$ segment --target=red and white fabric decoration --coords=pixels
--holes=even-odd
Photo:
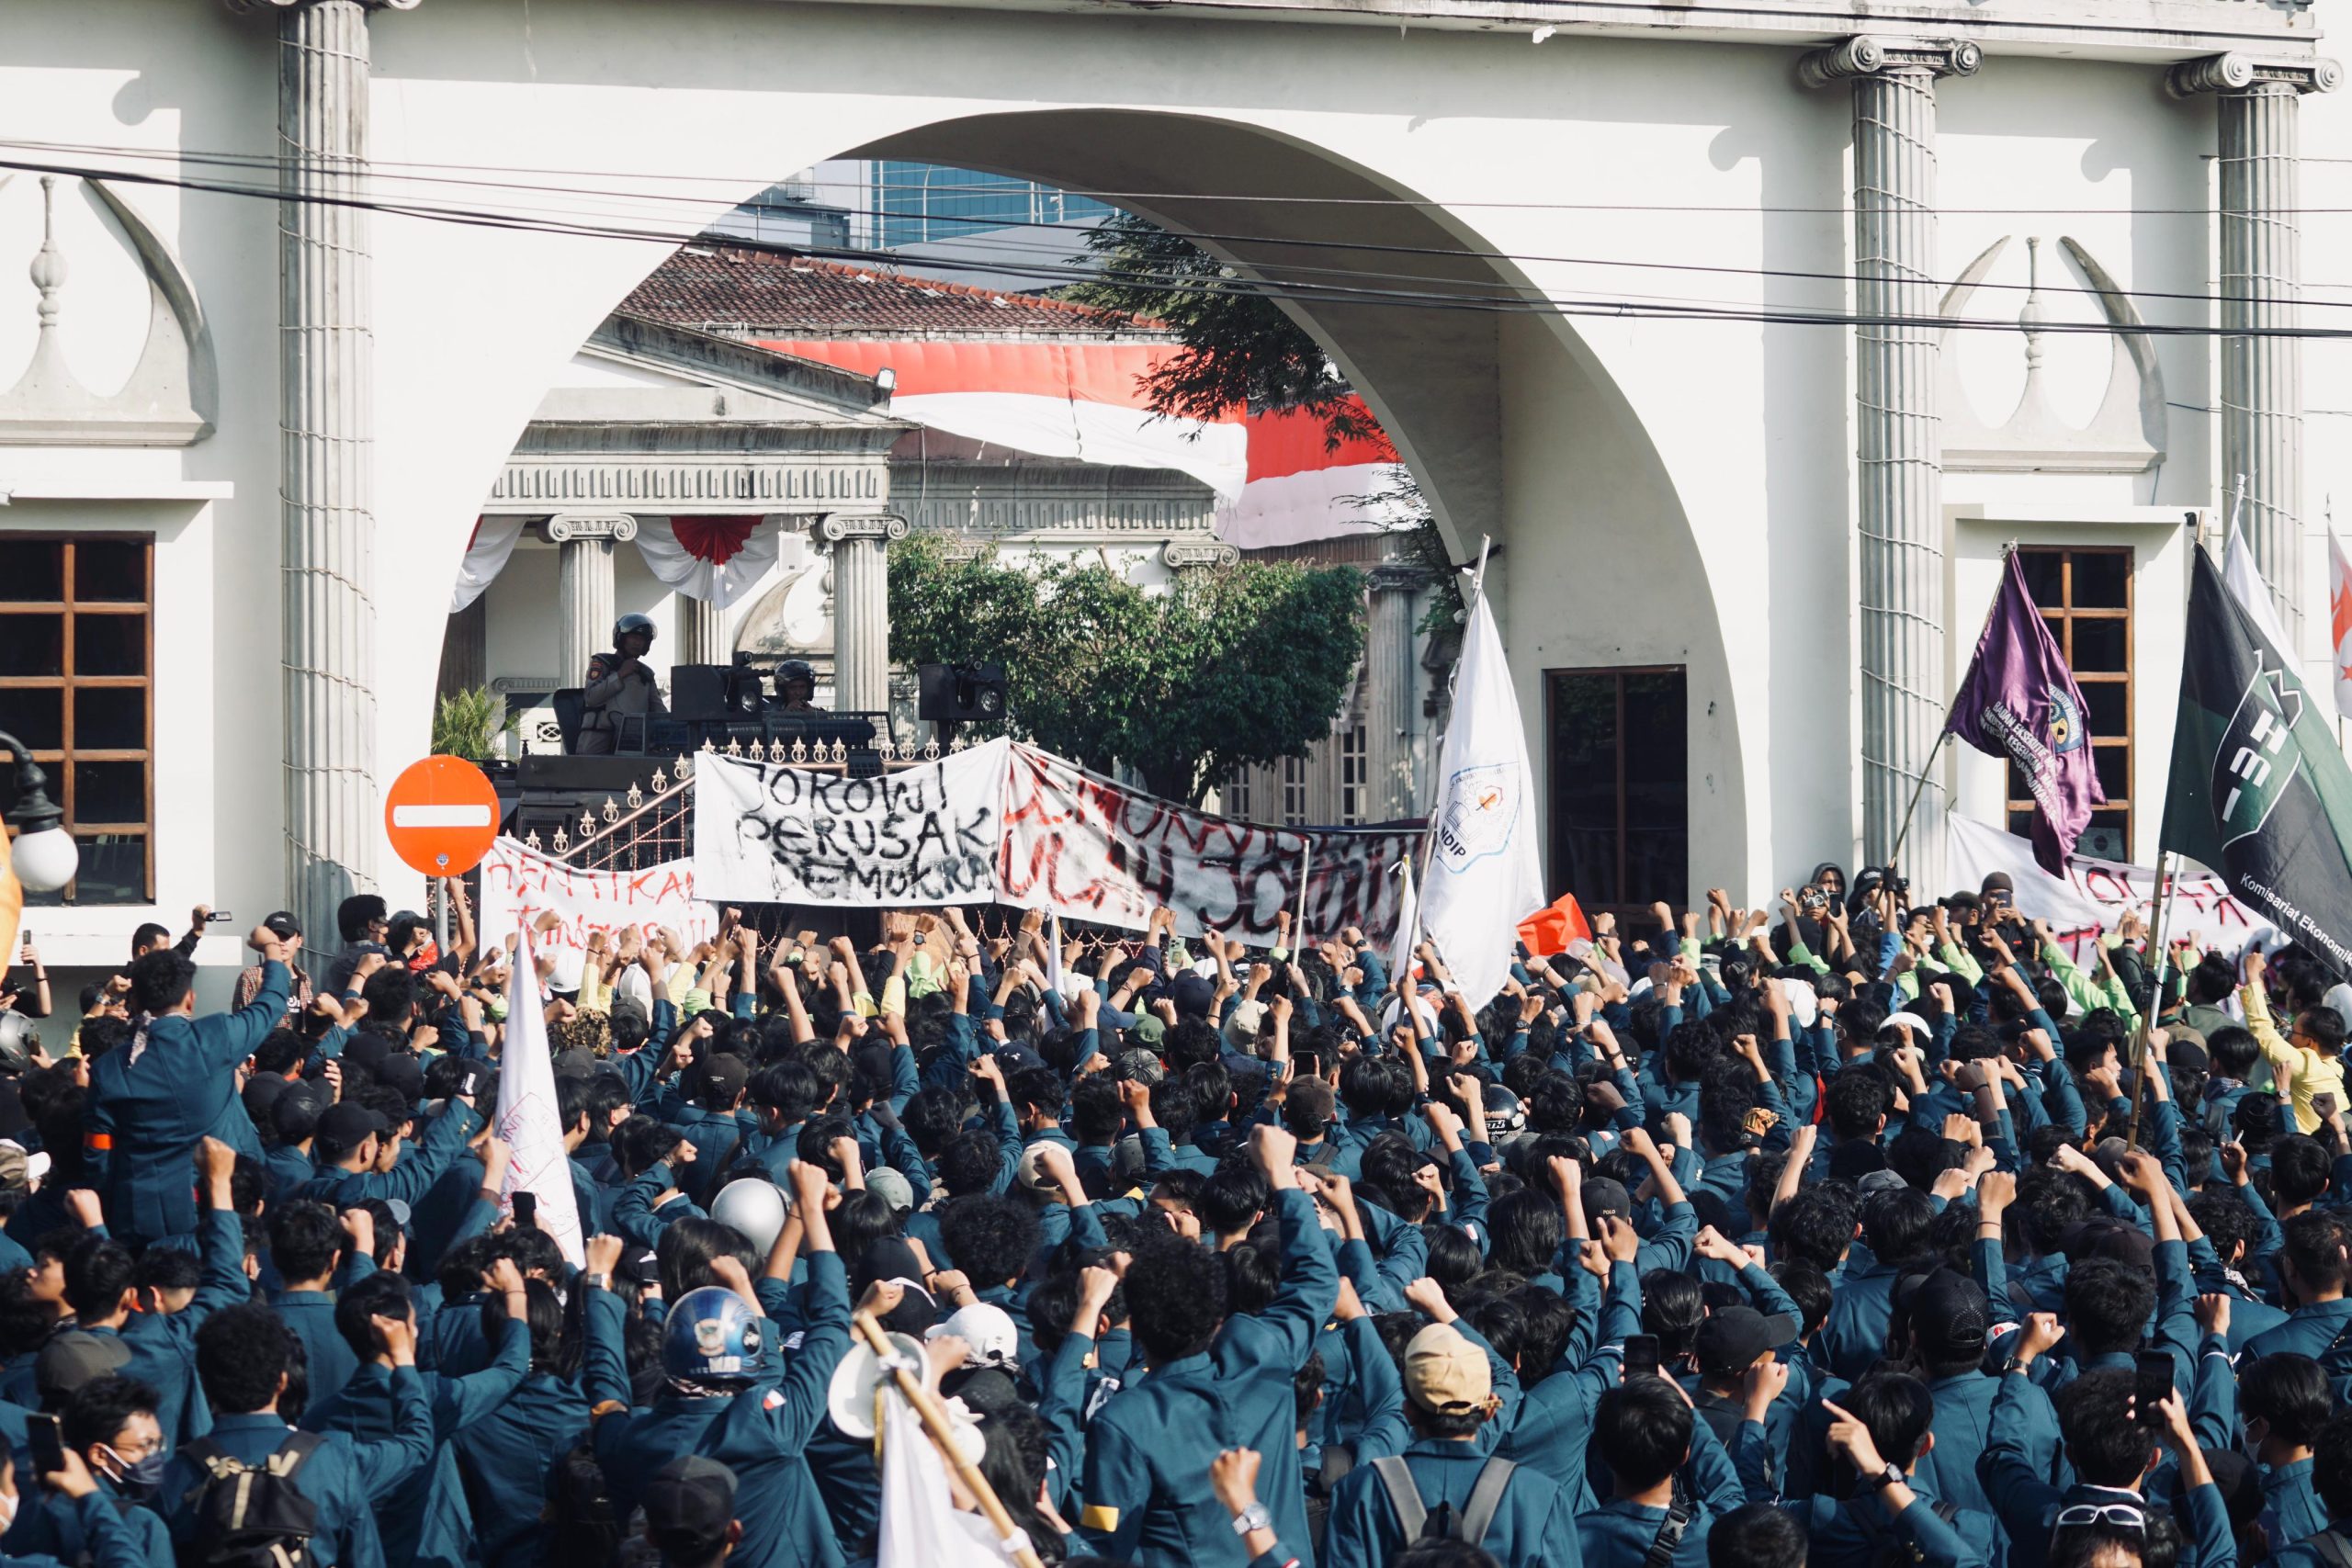
[[[662,583],[680,593],[726,608],[748,594],[775,565],[780,552],[780,526],[759,516],[683,516],[666,517],[639,516],[636,543],[650,570]]]
[[[1162,418],[1147,409],[1138,383],[1177,349],[1170,344],[1127,343],[991,343],[910,340],[763,340],[762,346],[870,377],[887,366],[897,375],[890,412],[937,431],[1023,453],[1126,468],[1174,469],[1190,475],[1216,492],[1219,537],[1244,549],[1373,531],[1374,520],[1349,499],[1375,493],[1397,457],[1385,439],[1355,440],[1327,452],[1321,421],[1302,412],[1255,416],[1237,409],[1210,421]]]
[[[525,520],[518,516],[484,516],[478,517],[453,587],[449,614],[458,614],[477,600],[505,566],[520,536]]]

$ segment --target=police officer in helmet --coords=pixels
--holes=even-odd
[[[613,627],[614,650],[593,656],[582,690],[582,716],[573,753],[583,755],[609,755],[616,751],[624,716],[666,716],[666,709],[650,671],[643,661],[656,637],[656,628],[650,618],[640,614],[621,615]]]
[[[789,659],[780,662],[775,671],[775,694],[769,702],[769,711],[788,714],[813,715],[826,713],[813,705],[816,679],[813,667],[804,660]]]

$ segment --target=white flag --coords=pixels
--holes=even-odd
[[[1443,742],[1433,818],[1434,849],[1419,895],[1422,928],[1474,1006],[1482,1006],[1500,989],[1513,957],[1519,922],[1546,902],[1536,847],[1532,780],[1520,713],[1499,636],[1483,596],[1471,612],[1455,681],[1453,712]]]
[[[2334,681],[2339,713],[2352,718],[2352,563],[2348,563],[2340,544],[2331,528],[2329,532],[2331,564],[2331,622],[2330,641],[2333,653]]]
[[[555,1237],[565,1258],[576,1267],[584,1267],[584,1245],[560,1120],[536,960],[528,930],[510,967],[507,1011],[495,1122],[498,1136],[510,1146],[511,1157],[502,1191],[502,1208],[511,1213],[514,1193],[526,1190],[536,1195],[538,1226]]]
[[[2291,664],[2295,656],[2287,633],[2277,611],[2275,601],[2237,527],[2232,525],[2224,546],[2223,581],[2275,650]]]
[[[881,1489],[875,1568],[1004,1568],[1007,1558],[988,1542],[994,1533],[982,1516],[960,1512],[953,1505],[944,1461],[928,1437],[921,1418],[894,1388],[883,1394]]]

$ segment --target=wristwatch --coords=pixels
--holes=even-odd
[[[1272,1523],[1270,1511],[1262,1502],[1253,1501],[1233,1517],[1232,1527],[1236,1536],[1246,1536],[1253,1530],[1272,1530]]]
[[[1905,1478],[1904,1472],[1891,1461],[1884,1464],[1883,1468],[1872,1479],[1873,1489],[1882,1490],[1905,1482]]]

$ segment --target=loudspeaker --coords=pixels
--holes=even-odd
[[[1007,682],[1001,662],[960,665],[927,664],[919,666],[918,718],[932,722],[989,722],[1004,718],[1007,709]]]

